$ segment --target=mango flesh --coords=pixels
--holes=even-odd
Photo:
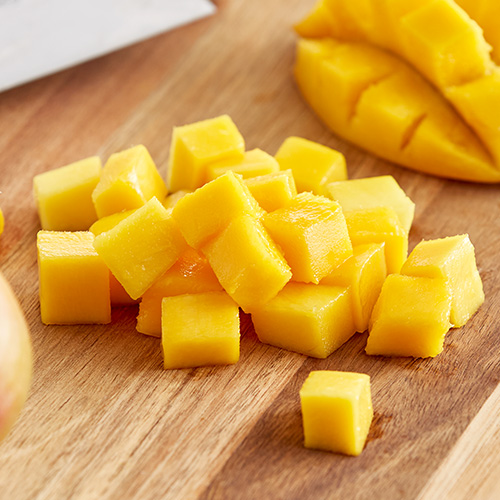
[[[477,310],[484,301],[484,293],[480,276],[477,268],[473,246],[467,234],[434,240],[422,241],[416,246],[402,267],[401,273],[410,276],[416,276],[445,279],[451,291],[452,298],[450,316],[450,320],[453,326],[458,327],[463,326]]]
[[[15,423],[27,399],[32,376],[32,350],[28,326],[21,308],[10,286],[2,274],[0,272],[0,441],[2,441]]]
[[[100,180],[93,192],[92,197],[98,217],[101,218],[119,212],[141,207],[149,200],[154,197],[163,200],[167,193],[167,188],[156,167],[147,149],[142,144],[111,155],[104,166]]]
[[[450,328],[451,293],[445,279],[407,276],[395,274],[388,276],[375,306],[370,321],[369,334],[365,351],[369,355],[428,357],[434,357],[442,351],[445,336]]]
[[[349,288],[343,287],[298,283],[291,282],[275,297],[259,307],[254,308],[252,312],[252,319],[257,336],[261,342],[317,358],[326,358],[348,340],[355,332],[352,310],[351,292]]]
[[[269,212],[282,208],[289,204],[292,198],[297,195],[297,191],[293,174],[291,170],[284,170],[282,171],[246,179],[244,182],[250,192],[262,209]]]
[[[107,323],[111,322],[109,272],[104,261],[94,248],[94,235],[89,232],[59,232],[42,230],[38,232],[37,238],[40,306],[41,317],[44,324],[78,324]]]
[[[344,215],[338,203],[321,196],[316,196],[307,192],[299,194],[285,207],[265,215],[262,220],[272,239],[281,247],[293,274],[293,281],[317,283],[337,266],[352,255],[352,247]]]
[[[171,297],[165,297],[162,302],[162,344],[165,369],[190,368],[209,365],[226,365],[235,363],[239,360],[240,336],[239,311],[238,307],[225,292],[210,292],[191,295],[187,294]]]
[[[325,371],[314,371],[309,374],[300,391],[301,404],[305,447],[356,456],[362,452],[372,422],[373,414],[370,385],[370,377],[365,374],[347,372]]]
[[[91,157],[35,176],[33,180],[34,194],[42,229],[57,231],[86,231],[97,219],[97,215],[92,198],[92,194],[100,179],[102,167],[100,157]]]

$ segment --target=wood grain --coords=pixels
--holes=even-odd
[[[446,181],[404,170],[369,155],[331,135],[302,102],[291,78],[295,38],[290,28],[315,2],[302,0],[276,2],[224,0],[216,16],[21,87],[0,95],[0,203],[6,216],[6,229],[0,240],[0,267],[20,298],[31,328],[35,354],[35,376],[30,398],[18,424],[0,448],[0,499],[181,499],[287,498],[482,499],[499,497],[500,394],[500,284],[499,280],[500,210],[497,187]],[[144,142],[165,174],[172,126],[229,113],[246,138],[248,148],[259,147],[273,154],[288,135],[298,135],[333,146],[346,154],[351,178],[391,173],[416,203],[416,218],[410,237],[411,248],[420,240],[468,232],[474,243],[488,301],[465,327],[449,332],[444,352],[434,360],[389,359],[364,355],[365,334],[358,334],[326,360],[316,360],[259,344],[247,316],[243,316],[242,359],[236,366],[164,372],[158,340],[135,332],[135,307],[114,310],[112,326],[45,327],[39,321],[35,236],[39,226],[31,193],[32,175],[98,153],[105,159],[112,152]],[[371,374],[375,416],[366,450],[357,459],[303,449],[298,390],[310,371],[316,369],[352,370]]]

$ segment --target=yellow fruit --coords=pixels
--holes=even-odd
[[[350,288],[298,283],[291,282],[275,297],[259,307],[252,309],[252,318],[256,333],[261,342],[317,358],[326,358],[348,340],[355,332]]]
[[[5,221],[4,220],[4,216],[2,211],[0,207],[0,236],[3,233]]]
[[[1,273],[0,276],[0,441],[5,437],[16,421],[27,398],[32,376],[32,351],[28,327],[22,310],[11,288]]]
[[[252,195],[258,203],[266,212],[270,212],[286,206],[297,193],[294,177],[290,169],[281,171],[247,179],[244,182]]]
[[[34,194],[42,229],[57,231],[86,231],[97,219],[97,214],[92,199],[92,193],[100,180],[101,172],[101,161],[99,157],[92,157],[35,176],[33,180]]]
[[[189,294],[163,298],[162,304],[162,343],[164,358],[164,365],[165,369],[188,368],[210,365],[225,365],[237,363],[239,356],[240,331],[239,326],[239,311],[238,307],[225,292],[207,292],[193,295]]]
[[[370,377],[365,374],[347,372],[325,371],[314,371],[309,374],[300,391],[305,447],[357,456],[362,452],[368,435],[373,416],[370,386]]]
[[[39,288],[41,319],[44,324],[78,324],[107,323],[111,322],[109,272],[103,260],[94,249],[94,235],[89,232],[67,232],[39,231],[37,237],[39,276]]]

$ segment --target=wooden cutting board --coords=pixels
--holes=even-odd
[[[295,37],[290,28],[313,5],[313,0],[264,1],[229,0],[220,2],[217,16],[0,95],[0,203],[6,215],[6,229],[0,240],[0,267],[17,292],[31,327],[35,357],[35,373],[31,394],[19,423],[0,448],[0,499],[240,499],[346,499],[473,499],[500,498],[500,285],[500,215],[499,188],[430,178],[383,162],[333,136],[302,102],[291,77]],[[230,114],[246,138],[248,148],[259,147],[273,154],[288,135],[299,135],[339,149],[346,155],[351,178],[391,173],[416,203],[416,219],[410,235],[410,248],[421,240],[469,232],[475,247],[487,298],[481,309],[465,327],[449,332],[444,352],[432,360],[373,357],[364,354],[365,334],[358,334],[326,360],[318,360],[259,344],[247,317],[243,318],[242,356],[237,366],[164,371],[159,341],[135,332],[136,308],[115,309],[111,326],[45,327],[39,320],[35,239],[39,225],[31,192],[33,175],[98,153],[103,157],[137,143],[144,143],[165,173],[172,127],[225,113]],[[366,449],[360,457],[354,458],[303,449],[298,391],[311,369],[357,370],[371,375],[375,417]]]

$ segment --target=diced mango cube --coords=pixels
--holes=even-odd
[[[218,117],[179,127],[174,127],[172,138],[168,173],[169,177],[169,187],[171,191],[177,191],[182,189],[194,190],[204,184],[207,173],[207,166],[213,163],[226,160],[240,161],[244,157],[244,140],[236,126],[229,116],[223,115]]]
[[[144,334],[161,337],[161,304],[164,297],[224,290],[207,262],[206,258],[193,249],[188,247],[173,266],[162,275],[142,296],[139,308],[139,314],[137,318],[137,330]]]
[[[166,186],[157,169],[147,149],[142,144],[111,155],[105,165],[99,182],[92,195],[96,210],[99,218],[115,213],[140,207],[153,197],[163,200],[167,193]]]
[[[96,237],[94,243],[95,248],[107,264],[110,270],[122,285],[132,299],[137,299],[168,269],[175,263],[187,246],[172,216],[171,210],[165,209],[155,197],[120,222],[114,227]]]
[[[370,319],[369,335],[366,347],[366,353],[372,355],[426,357],[434,357],[442,351],[445,336],[451,326],[449,319],[451,304],[451,293],[445,279],[408,276],[393,274],[387,277]]]
[[[360,373],[329,371],[312,371],[302,386],[300,394],[304,433],[304,447],[357,456],[363,451],[373,417],[373,413],[369,375]]]
[[[349,288],[298,283],[291,282],[274,298],[263,305],[252,310],[252,318],[256,333],[261,342],[317,358],[326,358],[350,338],[355,332],[350,292]]]
[[[410,276],[418,276],[432,278],[442,278],[446,280],[450,288],[452,296],[451,313],[450,320],[453,326],[458,327],[464,325],[484,301],[484,295],[481,278],[477,268],[473,246],[467,234],[420,242],[411,253],[401,269],[401,273]]]
[[[39,231],[37,237],[39,277],[39,286],[41,319],[44,324],[80,324],[107,323],[111,322],[109,279],[109,272],[103,260],[93,248],[94,236],[91,232],[71,232]]]
[[[297,193],[294,177],[290,169],[281,171],[261,176],[250,178],[244,181],[249,190],[259,204],[266,212],[270,212],[286,206]]]
[[[197,294],[188,294],[164,298],[162,302],[162,343],[164,358],[164,365],[165,369],[188,368],[210,365],[225,365],[237,363],[239,356],[240,339],[239,320],[239,310],[237,305],[225,292],[210,292]]]
[[[401,188],[395,179],[389,175],[341,181],[332,183],[327,185],[327,190],[330,197],[340,203],[344,213],[356,210],[386,206],[392,208],[397,215],[404,229],[409,232],[414,217],[415,205],[412,201]]]
[[[280,167],[275,158],[260,149],[257,148],[250,151],[246,152],[241,160],[226,160],[212,164],[207,167],[207,182],[211,181],[230,170],[237,174],[241,175],[245,179],[268,174],[279,171]]]
[[[245,312],[249,312],[274,298],[290,279],[292,274],[288,265],[275,244],[268,234],[259,220],[250,215],[242,215],[233,219],[223,231],[204,246],[202,250],[219,281],[225,290]]]
[[[283,250],[285,258],[292,270],[294,281],[299,281],[317,283],[352,254],[352,247],[342,209],[338,203],[324,197],[305,192],[298,195],[285,207],[265,215],[263,219],[264,224],[273,239]]]
[[[343,154],[326,146],[298,137],[288,137],[280,147],[275,156],[282,170],[292,170],[298,192],[309,191],[319,195],[327,195],[325,188],[328,183],[347,179],[347,174],[345,158]]]
[[[357,332],[364,332],[368,327],[369,319],[383,284],[387,275],[384,248],[384,243],[373,243],[354,247],[352,256],[339,266],[333,270],[330,274],[321,280],[320,285],[343,286],[350,286],[351,294],[353,301],[353,313]]]
[[[294,26],[295,31],[302,37],[307,38],[321,38],[330,36],[334,36],[335,30],[335,22],[331,15],[330,10],[326,7],[325,0],[318,0],[313,9],[307,16]]]
[[[92,193],[99,181],[101,174],[101,162],[99,157],[91,157],[66,166],[45,172],[34,177],[33,182],[35,199],[38,209],[42,229],[56,231],[86,231],[97,218],[97,214],[92,199]]]
[[[170,194],[165,198],[163,202],[163,206],[168,209],[169,208],[174,208],[178,201],[184,197],[184,196],[193,191],[184,190],[180,190]]]
[[[385,243],[384,249],[388,274],[399,273],[401,268],[407,257],[408,251],[408,235],[400,222],[399,218],[391,207],[376,207],[374,208],[352,211],[347,213],[345,217],[349,233],[353,246],[356,246],[369,243]]]
[[[228,170],[228,172],[179,200],[173,210],[173,215],[184,237],[191,247],[198,249],[222,231],[234,217],[246,214],[256,217],[261,215],[263,211],[239,176]]]

